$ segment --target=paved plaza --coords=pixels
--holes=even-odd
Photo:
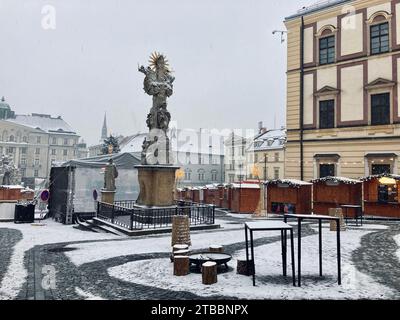
[[[45,226],[33,226],[29,224],[0,223],[0,299],[182,299],[372,299],[400,299],[400,225],[396,223],[369,221],[362,227],[350,226],[342,235],[342,286],[337,286],[335,233],[329,231],[329,224],[323,224],[323,255],[324,277],[318,277],[318,226],[307,222],[303,228],[303,262],[302,266],[303,284],[301,288],[291,286],[291,277],[283,278],[281,274],[280,238],[279,232],[255,233],[256,276],[257,286],[253,288],[251,278],[236,274],[236,259],[245,257],[245,248],[243,223],[251,219],[242,215],[235,216],[218,212],[216,221],[223,228],[216,230],[191,232],[192,252],[207,250],[210,245],[223,245],[226,252],[233,256],[228,271],[218,275],[218,283],[211,286],[202,286],[201,275],[193,273],[185,277],[174,277],[169,259],[171,235],[158,235],[133,238],[125,238],[103,233],[83,231],[48,220]],[[52,277],[54,272],[54,282],[49,286],[43,285],[47,277]]]

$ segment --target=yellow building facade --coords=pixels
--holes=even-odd
[[[386,172],[400,173],[400,109],[398,99],[400,92],[400,0],[359,0],[347,1],[339,0],[304,9],[284,20],[288,33],[287,72],[287,137],[285,161],[285,177],[307,180],[329,175],[344,176],[353,178]]]

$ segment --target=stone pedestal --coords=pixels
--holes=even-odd
[[[166,207],[174,205],[175,172],[179,169],[179,167],[170,165],[140,165],[134,167],[138,169],[138,178],[140,189],[140,193],[136,205],[150,207]]]
[[[105,203],[114,204],[114,200],[116,191],[110,191],[102,189],[101,192],[101,202]]]

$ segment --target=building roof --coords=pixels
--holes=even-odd
[[[303,16],[316,12],[330,8],[336,6],[349,2],[354,1],[352,0],[322,0],[312,5],[299,9],[296,13],[285,18],[285,22],[286,21]]]
[[[54,118],[49,115],[33,113],[32,115],[16,115],[15,118],[7,119],[7,121],[30,127],[34,129],[38,129],[48,133],[65,133],[76,134],[76,132],[71,128],[69,124],[64,121],[61,117]]]
[[[249,150],[254,151],[261,151],[279,149],[284,148],[286,141],[286,129],[281,128],[283,129],[277,129],[269,130],[255,138],[253,142],[249,147]]]

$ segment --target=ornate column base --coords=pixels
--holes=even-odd
[[[101,192],[101,202],[105,203],[114,204],[114,200],[116,191],[110,191],[102,189]]]
[[[173,206],[175,203],[174,199],[175,179],[175,172],[180,167],[169,165],[140,165],[134,167],[138,169],[138,179],[140,187],[140,193],[136,205],[150,207],[166,207]]]

